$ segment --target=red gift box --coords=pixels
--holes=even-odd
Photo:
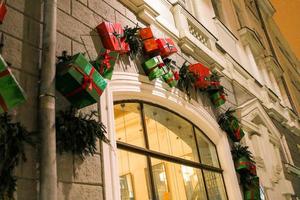
[[[0,23],[2,24],[7,11],[7,10],[6,6],[4,2],[1,2],[0,5]]]
[[[125,54],[125,53],[129,52],[130,48],[129,49],[129,44],[125,42],[124,31],[120,23],[103,22],[97,26],[97,29],[102,41],[104,48],[111,50],[111,51],[115,51],[121,54]]]
[[[158,51],[159,49],[158,45],[155,39],[151,38],[152,39],[148,39],[143,41],[144,45],[144,49],[145,53],[153,53]]]
[[[148,39],[153,38],[153,34],[151,28],[149,27],[145,27],[147,28],[141,28],[139,32],[141,39],[144,40]]]
[[[199,63],[195,64],[193,64],[189,66],[189,71],[193,73],[196,79],[195,83],[195,87],[202,89],[206,89],[209,85],[210,83],[209,79],[210,73],[210,69],[207,67]]]
[[[158,43],[158,47],[160,52],[160,55],[163,57],[167,57],[174,53],[178,52],[177,51],[175,44],[171,38],[166,38],[168,39],[157,39],[156,42]]]

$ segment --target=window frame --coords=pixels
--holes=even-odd
[[[216,146],[213,142],[202,130],[189,120],[183,116],[167,108],[157,104],[141,100],[133,99],[128,100],[113,101],[114,106],[119,104],[128,103],[134,103],[139,104],[140,108],[140,114],[144,136],[145,147],[141,147],[130,144],[116,140],[117,149],[123,150],[142,155],[146,156],[147,160],[147,167],[149,175],[150,181],[150,190],[152,194],[148,194],[151,196],[156,196],[153,175],[152,167],[151,158],[158,159],[195,168],[201,170],[202,175],[207,199],[209,199],[208,191],[204,174],[204,170],[214,172],[212,173],[217,173],[221,175],[226,197],[227,200],[228,200],[227,188],[224,179],[223,172],[219,158],[218,150]],[[199,160],[198,162],[189,160],[171,155],[170,155],[156,151],[150,149],[149,143],[146,123],[144,109],[144,104],[152,106],[163,109],[175,115],[176,115],[185,120],[192,125],[193,129],[193,133],[196,145],[197,152]],[[204,164],[202,162],[199,150],[198,141],[196,133],[196,129],[213,145],[216,151],[217,155],[217,159],[219,167],[212,166]]]

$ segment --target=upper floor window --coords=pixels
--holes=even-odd
[[[114,105],[115,124],[118,152],[119,171],[121,195],[121,200],[136,199],[142,200],[151,199],[165,200],[166,199],[181,200],[196,199],[211,200],[227,200],[227,197],[223,181],[222,171],[219,162],[215,145],[205,136],[201,130],[188,121],[172,112],[160,107],[140,102],[122,102]]]

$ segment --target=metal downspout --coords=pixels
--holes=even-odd
[[[39,127],[41,143],[40,152],[40,184],[39,199],[44,200],[57,200],[57,177],[56,154],[56,141],[55,118],[55,81],[56,65],[55,67],[56,58],[55,54],[56,50],[56,33],[57,11],[57,0],[44,0],[44,19],[42,41],[42,65],[40,74],[39,109]]]

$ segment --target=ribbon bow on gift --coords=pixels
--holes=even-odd
[[[4,112],[7,112],[8,110],[8,108],[5,102],[3,97],[2,97],[0,93],[0,106]],[[6,76],[10,74],[8,69],[5,70],[1,72],[0,73],[0,78]]]
[[[91,92],[93,88],[94,89],[95,89],[99,96],[102,94],[102,90],[96,85],[93,79],[93,73],[95,72],[95,68],[93,67],[88,75],[82,71],[82,69],[76,66],[72,65],[71,67],[72,67],[78,72],[83,75],[83,80],[80,87],[76,89],[65,95],[67,97],[71,97],[88,88]]]

